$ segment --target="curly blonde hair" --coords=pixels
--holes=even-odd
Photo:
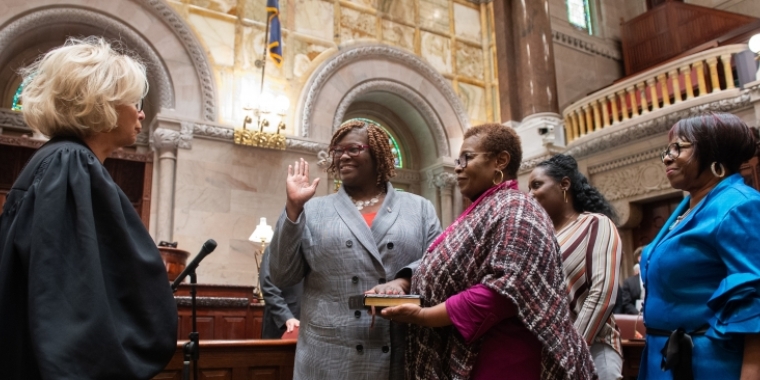
[[[371,123],[362,120],[352,119],[342,123],[338,130],[334,134],[330,142],[330,149],[336,145],[343,137],[353,130],[363,130],[367,132],[368,138],[369,152],[376,165],[377,175],[377,179],[376,186],[382,191],[386,191],[386,184],[390,179],[396,175],[395,170],[395,160],[389,142],[390,137],[386,132],[379,127]],[[338,176],[338,169],[335,163],[335,160],[331,158],[331,163],[327,170],[332,176]]]
[[[23,104],[22,113],[27,124],[32,128],[49,137],[72,135],[83,137],[87,137],[99,132],[108,132],[116,127],[118,115],[115,106],[137,103],[148,91],[146,68],[138,59],[117,51],[103,37],[89,37],[84,39],[68,38],[64,45],[45,54],[33,64],[20,70],[20,74],[26,79],[21,95]]]

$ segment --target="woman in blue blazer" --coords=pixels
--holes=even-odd
[[[756,134],[734,114],[712,113],[687,118],[676,123],[669,133],[669,144],[662,154],[666,175],[672,187],[689,193],[643,253],[641,270],[646,296],[643,312],[647,330],[646,346],[640,370],[640,379],[760,379],[760,232],[760,193],[745,184],[739,172],[740,165],[756,154]]]

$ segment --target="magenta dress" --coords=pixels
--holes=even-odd
[[[471,374],[471,380],[501,379],[506,380],[539,380],[541,373],[541,343],[522,323],[516,315],[516,308],[511,301],[482,284],[478,284],[449,298],[446,302],[446,308],[452,322],[467,344],[473,344],[483,336],[482,345]]]

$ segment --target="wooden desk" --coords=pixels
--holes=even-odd
[[[622,340],[623,358],[623,367],[622,372],[624,380],[636,380],[638,377],[642,353],[645,344],[644,340]]]
[[[199,334],[201,340],[229,340],[260,339],[261,335],[263,319],[263,304],[259,303],[253,292],[253,286],[234,286],[198,284],[196,298],[197,314],[197,326]],[[192,329],[191,314],[190,285],[181,284],[175,294],[179,314],[178,335],[178,340],[187,340]]]
[[[292,380],[293,375],[296,341],[290,340],[260,340],[200,340],[199,374],[201,379],[248,380]],[[169,363],[162,372],[155,376],[153,380],[181,380],[183,368],[183,348],[186,341],[180,341],[177,345],[177,350]],[[189,376],[192,380],[192,368]]]

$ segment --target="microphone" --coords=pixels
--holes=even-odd
[[[203,259],[209,254],[214,251],[218,244],[212,239],[208,239],[203,245],[200,251],[196,257],[185,268],[178,276],[174,281],[171,286],[172,291],[175,293],[179,285],[188,275],[195,272],[195,270]]]

